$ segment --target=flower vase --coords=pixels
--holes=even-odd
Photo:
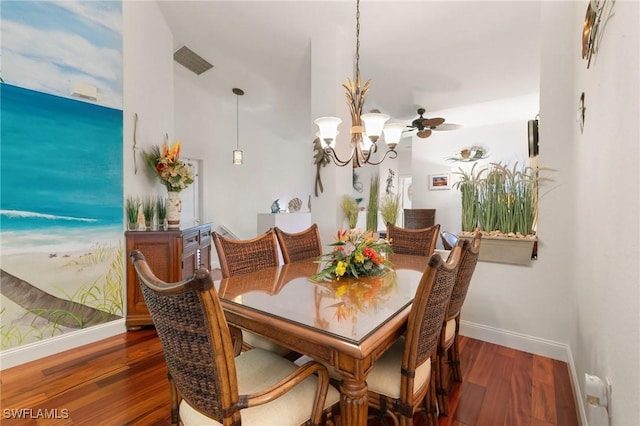
[[[180,197],[180,193],[175,191],[169,191],[166,206],[166,217],[168,226],[168,229],[180,229],[181,203]]]

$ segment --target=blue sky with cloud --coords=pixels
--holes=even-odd
[[[98,104],[122,110],[122,5],[120,1],[28,1],[2,0],[1,5],[1,34],[2,38],[1,75],[5,83],[70,98],[72,82],[79,82],[98,87]]]

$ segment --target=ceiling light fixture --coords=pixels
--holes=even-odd
[[[236,121],[237,125],[236,132],[236,148],[233,152],[233,165],[241,165],[243,162],[243,151],[239,149],[239,96],[244,95],[244,90],[237,88],[231,89],[236,96]]]
[[[319,135],[326,157],[330,158],[337,166],[342,167],[352,162],[354,169],[365,164],[378,165],[387,158],[397,158],[397,153],[395,149],[406,126],[401,123],[394,123],[384,124],[390,117],[376,110],[366,114],[362,114],[365,99],[370,83],[369,79],[361,88],[361,82],[359,65],[360,31],[360,0],[356,0],[356,31],[355,78],[352,82],[348,77],[346,84],[342,85],[346,92],[346,97],[351,116],[351,143],[352,147],[351,156],[346,160],[340,159],[335,150],[336,139],[338,132],[338,126],[342,120],[336,117],[322,117],[313,121],[319,128]],[[381,159],[377,162],[372,156],[378,149],[377,142],[382,133],[389,148]]]

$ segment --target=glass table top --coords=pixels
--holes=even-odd
[[[395,315],[400,312],[412,302],[423,272],[427,265],[429,258],[420,256],[394,255],[389,258],[393,265],[391,270],[379,276],[363,277],[358,279],[348,278],[327,282],[314,282],[308,278],[319,271],[320,265],[312,260],[302,261],[223,279],[215,284],[220,297],[231,303],[326,333],[333,335],[350,342],[358,343]]]

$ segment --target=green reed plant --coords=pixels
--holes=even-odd
[[[369,199],[366,218],[366,229],[370,231],[377,232],[378,218],[379,196],[379,186],[380,182],[378,173],[371,177],[370,184]]]
[[[552,179],[540,176],[541,172],[550,170],[521,165],[516,162],[512,167],[502,163],[491,163],[489,167],[476,170],[476,163],[468,173],[462,169],[455,173],[461,178],[453,186],[461,191],[462,199],[462,231],[473,231],[478,227],[482,230],[488,232],[498,231],[503,234],[512,234],[531,235],[535,234],[537,216],[538,190],[541,183]]]
[[[478,163],[474,164],[469,172],[461,168],[453,174],[459,175],[459,180],[452,185],[461,191],[462,201],[462,213],[461,222],[462,231],[473,232],[478,225],[478,220],[480,208],[479,190],[482,180],[482,176],[486,169],[476,170]]]

